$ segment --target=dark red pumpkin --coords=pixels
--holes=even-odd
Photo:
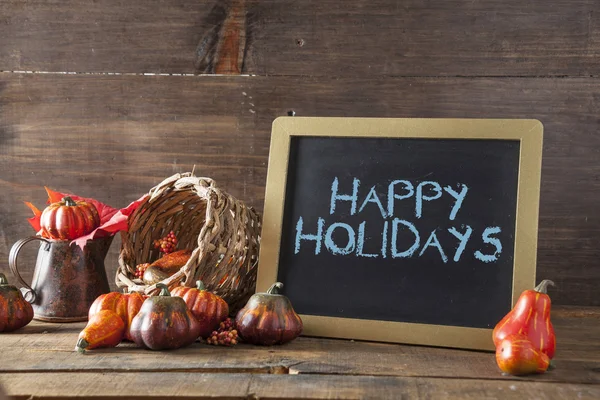
[[[302,320],[294,310],[291,303],[288,298],[277,292],[283,287],[283,283],[277,282],[270,287],[266,293],[258,293],[253,295],[245,306],[238,313],[236,317],[236,323],[238,332],[244,341],[248,343],[264,345],[282,344],[291,341],[301,334],[303,327]]]
[[[229,312],[228,304],[221,297],[206,290],[203,282],[199,280],[196,288],[182,287],[176,287],[171,292],[172,296],[177,296],[183,298],[191,312],[201,325],[200,337],[207,338],[213,331],[217,329],[221,321],[225,320],[228,316]]]
[[[132,320],[138,313],[146,297],[136,292],[124,294],[116,292],[111,292],[102,295],[97,298],[89,309],[88,318],[90,321],[94,315],[103,310],[109,310],[114,312],[121,317],[126,327],[124,339],[132,341],[130,331]]]
[[[7,280],[4,274],[0,273],[0,332],[10,332],[21,328],[27,325],[33,318],[34,314],[32,306],[24,299],[22,293],[15,286],[9,285]]]
[[[91,232],[100,225],[100,218],[96,207],[91,203],[83,201],[75,201],[69,197],[64,197],[62,201],[50,204],[42,213],[40,218],[41,236],[48,239],[69,240],[74,240]]]
[[[180,348],[191,344],[200,336],[201,324],[195,318],[182,298],[171,296],[166,285],[158,282],[157,286],[161,289],[160,295],[150,297],[144,301],[139,312],[132,322],[130,332],[133,341],[139,346],[155,350]]]

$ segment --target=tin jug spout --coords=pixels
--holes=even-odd
[[[110,291],[104,265],[104,261],[113,239],[113,235],[88,241],[83,249],[68,240],[50,240],[35,235],[18,241],[12,247],[9,256],[9,266],[13,274],[23,287],[22,291],[25,299],[32,304],[34,311],[34,319],[50,322],[74,322],[87,320],[89,308],[95,299],[99,296]],[[18,255],[23,246],[32,241],[41,241],[31,286],[26,283],[19,273],[17,262]]]

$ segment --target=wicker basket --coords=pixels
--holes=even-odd
[[[130,292],[134,291],[149,294],[157,293],[156,285],[147,286],[134,275],[137,265],[157,259],[159,255],[153,244],[154,240],[165,236],[173,230],[178,238],[178,249],[193,249],[190,259],[179,271],[162,282],[170,287],[182,285],[193,287],[198,279],[202,280],[208,289],[223,297],[233,309],[240,308],[255,290],[256,270],[260,240],[260,218],[253,209],[219,189],[212,179],[196,177],[193,172],[173,175],[150,190],[149,195],[129,217],[128,232],[121,232],[122,243],[115,283],[120,287],[127,287]]]

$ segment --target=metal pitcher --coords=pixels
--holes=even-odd
[[[68,240],[51,240],[36,236],[32,236],[18,241],[12,247],[9,256],[9,267],[16,278],[23,286],[22,291],[25,299],[32,304],[34,312],[34,319],[50,322],[74,322],[87,320],[89,307],[99,295],[110,292],[104,264],[104,260],[114,237],[109,236],[88,241],[83,250],[75,244]],[[24,245],[32,241],[41,241],[31,287],[25,282],[18,271],[17,260],[19,252]]]

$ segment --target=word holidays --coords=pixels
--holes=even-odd
[[[325,218],[319,217],[316,222],[316,227],[307,228],[303,217],[299,217],[296,224],[294,250],[297,255],[309,242],[313,242],[314,255],[319,255],[324,248],[333,255],[348,255],[353,254],[358,257],[377,258],[399,258],[420,257],[428,251],[436,251],[443,262],[459,262],[469,242],[474,235],[471,226],[464,224],[435,229],[423,236],[412,221],[395,217],[394,212],[396,201],[414,200],[414,216],[417,220],[423,217],[425,205],[446,195],[452,197],[453,205],[448,211],[448,221],[455,221],[463,204],[469,189],[465,184],[459,184],[457,190],[450,186],[442,187],[439,183],[432,181],[423,181],[416,185],[406,180],[394,180],[387,186],[387,199],[382,200],[377,193],[375,185],[371,187],[363,201],[359,202],[360,180],[354,178],[352,182],[352,194],[339,194],[339,181],[337,177],[332,182],[329,208],[330,214],[341,213],[342,207],[352,215],[358,215],[367,207],[377,207],[382,219],[377,229],[380,233],[381,242],[368,245],[372,252],[365,252],[367,238],[372,238],[373,221],[369,221],[369,235],[366,235],[368,221],[364,220],[355,227],[343,222],[333,222],[327,226]],[[488,226],[481,233],[482,248],[473,252],[473,256],[481,262],[490,263],[497,261],[502,251],[502,243],[498,236],[502,231],[500,226]],[[452,239],[452,250],[444,249],[440,241],[441,237],[445,243]]]

